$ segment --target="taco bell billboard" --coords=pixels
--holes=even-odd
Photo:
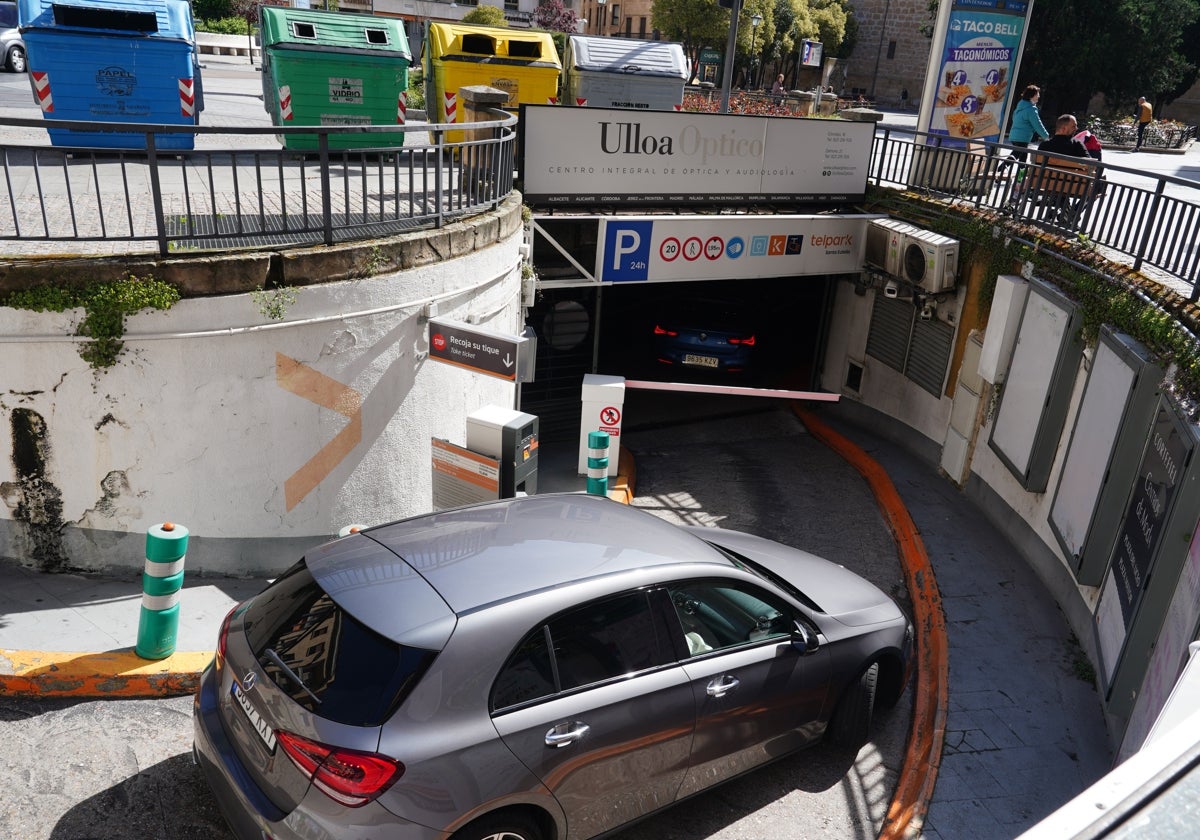
[[[956,0],[950,6],[946,22],[942,47],[931,52],[930,67],[931,77],[927,79],[923,103],[932,102],[934,106],[922,108],[920,129],[935,135],[945,135],[955,145],[964,145],[969,141],[1000,141],[1003,137],[1032,3],[1021,0]]]

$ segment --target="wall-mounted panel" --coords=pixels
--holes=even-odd
[[[1165,397],[1161,396],[1148,434],[1144,440],[1134,484],[1128,498],[1095,614],[1101,676],[1109,712],[1118,717],[1128,716],[1147,671],[1147,665],[1181,574],[1200,510],[1200,470],[1194,469],[1193,456],[1198,444],[1196,430]]]
[[[1189,645],[1197,636],[1197,629],[1200,624],[1200,529],[1192,537],[1187,557],[1148,663],[1147,672],[1134,705],[1118,757],[1121,761],[1142,746],[1152,726],[1161,731],[1162,725],[1156,723],[1189,659]],[[1187,707],[1194,710],[1197,706],[1189,703]]]
[[[1151,361],[1148,351],[1131,337],[1103,328],[1061,470],[1048,522],[1066,556],[1070,559],[1079,583],[1098,586],[1103,577],[1126,499],[1136,476],[1140,450],[1149,422],[1157,407],[1162,370]]]
[[[1022,314],[1016,342],[989,442],[990,447],[1027,490],[1038,493],[1045,490],[1070,401],[1073,382],[1081,359],[1082,345],[1079,339],[1080,315],[1076,306],[1051,285],[1034,279],[1029,284],[1029,291]]]

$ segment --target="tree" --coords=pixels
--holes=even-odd
[[[218,20],[229,17],[234,16],[231,7],[231,0],[193,0],[193,14],[196,19],[205,20]]]
[[[810,16],[817,29],[818,40],[823,44],[824,55],[833,56],[839,54],[847,35],[848,23],[851,13],[847,6],[840,0],[809,0]]]
[[[287,0],[233,0],[230,4],[230,11],[235,15],[244,19],[247,25],[248,49],[251,64],[253,64],[253,38],[254,28],[260,24],[260,7],[264,5],[279,6],[288,6]]]
[[[680,43],[692,68],[698,67],[701,48],[712,47],[723,52],[730,26],[730,11],[717,5],[715,0],[656,0],[651,10],[651,26],[662,34],[663,39]]]
[[[1107,78],[1105,92],[1111,104],[1129,105],[1143,94],[1158,107],[1165,103],[1165,96],[1196,70],[1184,53],[1183,35],[1200,17],[1200,0],[1137,0],[1121,0],[1114,11],[1121,22],[1121,48],[1115,64],[1125,72],[1119,70]]]
[[[1131,113],[1136,97],[1144,95],[1159,108],[1188,89],[1197,77],[1200,60],[1200,0],[1117,0],[1058,0],[1035,3],[1028,24],[1028,36],[1015,90],[1034,83],[1044,88],[1040,108],[1052,118],[1063,112],[1085,113],[1095,93],[1103,94],[1109,106],[1122,113]],[[939,0],[928,0],[931,18],[935,18]]]
[[[578,33],[578,19],[574,10],[566,8],[561,0],[543,0],[536,9],[534,13],[534,21],[537,27],[553,32],[559,32],[571,34]]]
[[[501,7],[481,5],[464,15],[462,19],[463,23],[495,27],[508,27],[508,22]]]

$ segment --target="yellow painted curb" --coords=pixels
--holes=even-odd
[[[918,530],[891,479],[879,464],[858,446],[825,424],[799,404],[793,404],[794,412],[812,435],[842,457],[862,475],[872,490],[880,510],[893,533],[913,607],[913,619],[916,641],[913,714],[905,757],[898,780],[879,838],[883,840],[896,840],[918,836],[923,825],[939,771],[948,707],[948,641],[940,594],[927,553]]]
[[[48,697],[59,696],[117,698],[172,696],[192,693],[198,684],[200,674],[213,657],[213,652],[176,653],[162,660],[147,660],[136,655],[131,649],[93,653],[49,652],[0,649],[0,696],[27,696]]]
[[[635,494],[636,476],[636,466],[633,456],[624,446],[620,451],[618,465],[618,475],[610,479],[608,493],[609,498],[627,505],[631,504]]]
[[[0,696],[124,698],[183,695],[195,692],[200,674],[213,658],[213,652],[178,653],[161,660],[147,660],[136,655],[132,649],[95,653],[50,652],[0,649]],[[625,504],[632,504],[636,481],[636,466],[632,454],[623,448],[619,457],[619,474],[610,483],[609,498]]]

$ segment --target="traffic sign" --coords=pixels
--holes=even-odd
[[[430,319],[429,324],[429,354],[432,359],[511,381],[518,381],[518,375],[527,370],[523,350],[530,340],[521,336],[491,332],[455,322]],[[526,381],[526,377],[522,376],[520,381]]]

